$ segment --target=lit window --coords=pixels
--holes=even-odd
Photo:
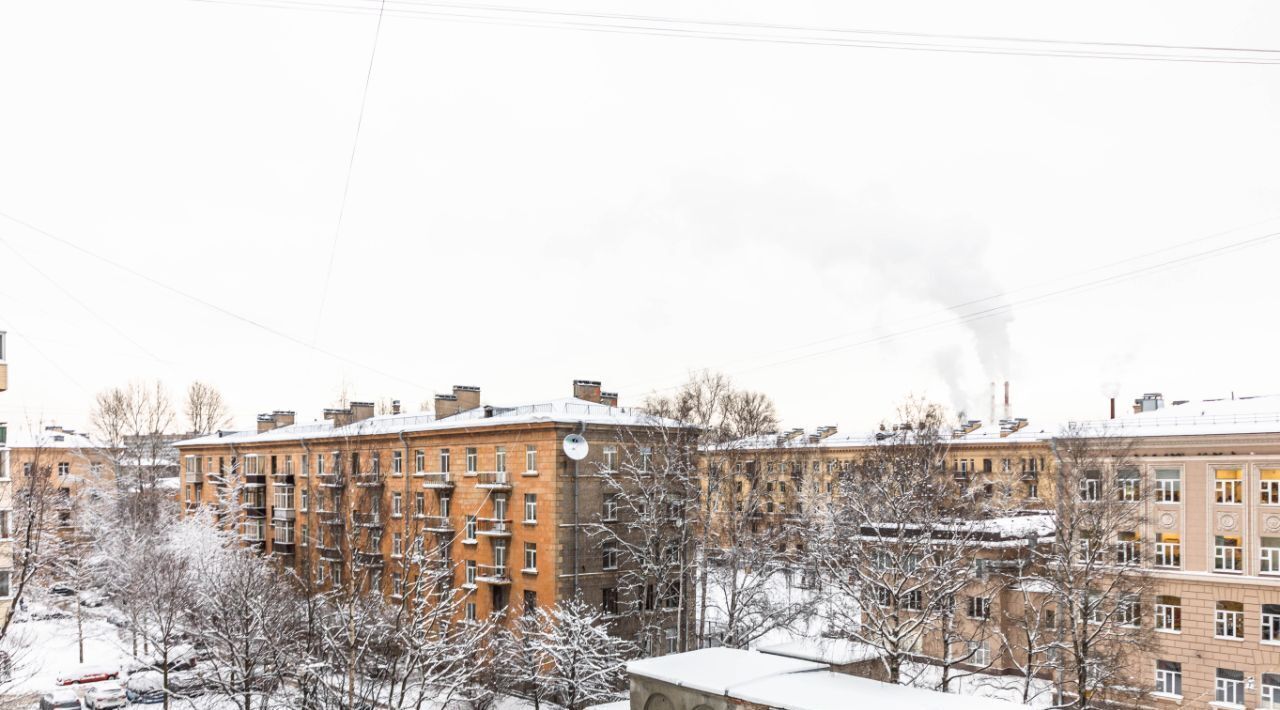
[[[1215,502],[1221,504],[1237,504],[1242,502],[1241,489],[1242,484],[1241,471],[1237,469],[1220,469],[1215,472]]]
[[[1280,469],[1262,469],[1260,473],[1260,502],[1265,505],[1275,505],[1280,504]]]
[[[1180,567],[1180,535],[1171,533],[1158,533],[1156,537],[1154,565],[1158,567]]]
[[[1136,533],[1130,532],[1122,532],[1117,534],[1116,551],[1117,563],[1121,565],[1130,566],[1135,566],[1140,564],[1140,545]]]

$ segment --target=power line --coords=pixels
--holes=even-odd
[[[310,350],[390,379],[410,385],[424,391],[432,391],[429,387],[329,350],[274,328],[244,315],[235,312],[164,282],[108,257],[102,255],[4,212],[0,210],[0,218],[4,218],[29,230],[154,285],[231,318]]]
[[[407,7],[388,7],[384,13],[399,17],[499,25],[716,40],[971,54],[1230,64],[1280,64],[1280,50],[1206,46],[1080,41],[975,35],[955,35],[779,25],[725,21],[688,20],[680,18],[559,11],[491,6],[478,6],[390,0]],[[352,0],[190,0],[210,4],[345,14],[372,14],[372,8]],[[819,33],[804,36],[795,32]]]
[[[340,205],[319,305],[312,342],[318,340],[331,279],[351,182],[367,100],[371,78],[379,42],[386,0],[381,0],[378,13],[374,36],[362,92],[354,135],[341,198]]]

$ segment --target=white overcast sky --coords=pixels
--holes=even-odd
[[[320,307],[376,17],[168,0],[44,0],[0,5],[0,211],[147,276],[345,359],[339,360],[244,323],[0,218],[0,328],[9,330],[10,391],[0,396],[0,419],[85,425],[93,392],[134,379],[162,379],[177,394],[194,378],[220,387],[243,427],[260,411],[289,407],[311,421],[347,381],[355,399],[401,398],[409,408],[456,383],[482,386],[485,401],[506,404],[567,395],[573,377],[600,379],[630,404],[707,366],[774,396],[786,425],[868,427],[913,393],[986,416],[988,381],[1012,379],[1015,415],[1051,420],[1102,416],[1112,391],[1127,399],[1155,389],[1174,399],[1277,392],[1276,282],[1280,240],[1266,240],[1076,291],[1056,292],[1280,231],[1280,65],[1208,64],[976,55],[662,37],[385,17],[326,306]],[[530,0],[524,6],[845,28],[1280,49],[1280,2],[957,2]],[[957,325],[949,306],[998,295],[963,311],[1013,303],[1008,315]]]

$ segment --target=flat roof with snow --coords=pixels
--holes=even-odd
[[[884,655],[883,651],[873,646],[844,639],[836,639],[817,637],[797,639],[787,642],[758,647],[758,651],[768,654],[835,665],[844,665],[879,658]]]
[[[757,680],[735,687],[731,693],[732,697],[773,708],[785,710],[847,710],[851,708],[898,708],[916,710],[1010,710],[1024,706],[994,698],[955,694],[885,683],[861,677],[827,671],[784,674]]]
[[[628,662],[627,673],[715,695],[724,695],[733,687],[747,682],[784,674],[827,669],[826,664],[737,649],[723,648],[707,648],[688,652]]]

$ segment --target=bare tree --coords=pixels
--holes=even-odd
[[[99,445],[98,455],[111,465],[110,477],[115,489],[111,497],[121,517],[138,517],[158,521],[171,511],[174,497],[158,483],[176,462],[166,434],[173,428],[174,414],[167,392],[159,382],[145,384],[134,382],[122,388],[112,388],[98,394],[91,416]]]
[[[553,607],[539,609],[539,644],[548,661],[546,685],[552,698],[567,710],[582,710],[589,706],[615,699],[620,693],[625,681],[624,663],[628,650],[624,642],[609,634],[604,625],[601,612],[577,599],[570,599]]]
[[[1057,466],[1053,507],[1055,521],[1052,542],[1038,549],[1035,563],[1042,576],[1041,586],[1052,601],[1059,637],[1057,644],[1055,707],[1084,709],[1141,699],[1145,685],[1131,675],[1132,660],[1152,643],[1152,628],[1141,623],[1144,601],[1149,602],[1153,580],[1143,564],[1141,536],[1146,529],[1151,489],[1142,480],[1133,456],[1133,442],[1071,425],[1053,443]]]
[[[49,583],[55,575],[55,567],[62,557],[63,541],[59,534],[59,514],[67,503],[53,474],[53,462],[51,452],[38,440],[20,464],[23,469],[13,496],[12,530],[7,531],[14,539],[14,573],[11,582],[11,606],[0,627],[0,638],[7,636],[15,611],[24,604],[34,587],[42,581]]]
[[[827,600],[821,607],[827,633],[877,648],[890,683],[903,682],[907,661],[926,653],[926,642],[939,640],[946,623],[957,623],[955,603],[973,607],[966,617],[987,617],[991,599],[974,592],[973,560],[978,556],[979,519],[986,512],[969,480],[952,477],[947,467],[949,432],[939,407],[911,401],[899,411],[900,424],[883,433],[849,469],[841,473],[832,495],[811,494],[807,557],[821,579]]]
[[[128,571],[137,575],[134,590],[136,594],[131,603],[139,610],[139,632],[155,654],[153,667],[160,672],[165,695],[163,708],[170,708],[170,673],[178,648],[185,643],[188,615],[195,602],[195,587],[191,562],[187,555],[164,546],[143,548],[138,564],[132,565]]]
[[[210,385],[195,381],[188,387],[185,409],[191,432],[198,435],[207,435],[230,425],[231,419],[229,408],[221,394],[217,389]]]

